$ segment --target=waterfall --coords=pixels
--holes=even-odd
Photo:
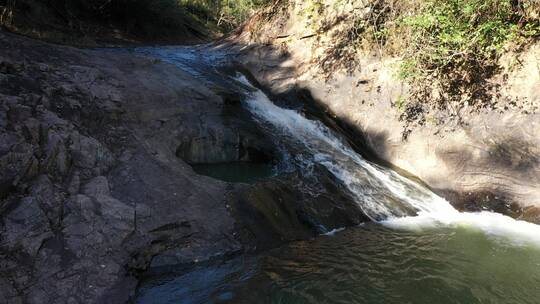
[[[522,221],[518,221],[506,216],[492,212],[464,213],[457,211],[451,204],[422,185],[402,176],[391,170],[369,162],[363,158],[321,122],[307,119],[297,111],[282,108],[276,105],[261,91],[253,87],[244,76],[238,76],[237,80],[252,89],[244,105],[260,123],[270,124],[276,132],[303,145],[311,157],[311,161],[322,165],[347,187],[353,195],[359,207],[371,219],[389,227],[403,229],[420,229],[441,226],[453,227],[457,226],[478,229],[490,235],[506,238],[517,243],[532,243],[540,246],[540,226]]]

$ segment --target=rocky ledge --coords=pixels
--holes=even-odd
[[[140,275],[153,270],[164,271],[178,265],[272,247],[289,240],[309,238],[328,229],[361,223],[365,219],[354,203],[330,176],[322,176],[315,181],[320,190],[316,197],[304,192],[294,171],[253,184],[229,183],[196,174],[189,164],[240,161],[268,161],[279,157],[270,137],[247,117],[238,103],[230,102],[232,93],[215,85],[211,87],[176,67],[158,61],[129,54],[99,50],[84,50],[47,44],[0,31],[0,303],[124,303],[133,297]]]

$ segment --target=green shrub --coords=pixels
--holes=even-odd
[[[214,34],[226,33],[245,21],[258,7],[270,0],[119,0],[17,0],[0,0],[0,24],[17,31],[29,33],[58,32],[72,37],[91,36],[104,30],[118,29],[125,33],[142,38],[148,38],[157,40],[187,37],[205,38]]]
[[[540,23],[536,20],[527,20],[523,13],[524,5],[522,1],[510,0],[424,0],[419,11],[412,16],[406,17],[401,20],[401,25],[409,29],[408,47],[399,75],[409,79],[419,79],[431,76],[443,77],[447,75],[455,75],[455,71],[463,73],[465,77],[472,77],[473,69],[495,67],[497,59],[511,42],[515,45],[519,45],[520,40],[538,35],[540,31]]]
[[[404,138],[408,135],[414,125],[426,123],[426,114],[434,109],[442,110],[437,113],[443,113],[436,123],[440,123],[449,118],[459,122],[460,111],[465,105],[470,106],[469,112],[496,106],[497,83],[489,80],[500,70],[499,59],[502,54],[512,50],[518,51],[532,40],[540,37],[540,2],[536,0],[371,0],[363,2],[351,0],[358,8],[349,13],[341,20],[329,20],[329,25],[321,27],[321,32],[330,31],[336,22],[346,25],[331,34],[332,43],[319,58],[318,65],[328,80],[336,69],[343,69],[351,73],[356,70],[361,58],[365,58],[366,53],[394,56],[403,58],[397,67],[396,76],[410,84],[408,96],[400,97],[394,105],[399,109],[401,119],[405,122]]]
[[[177,28],[185,25],[186,19],[193,19],[206,27],[212,31],[225,33],[231,30],[247,19],[254,11],[258,7],[265,4],[267,0],[166,0],[113,0],[112,9],[112,14],[121,15],[128,17],[134,17],[142,23],[157,26],[164,25],[166,29],[171,28]]]
[[[490,82],[490,78],[500,70],[498,60],[502,54],[512,49],[517,50],[525,45],[532,38],[538,37],[540,33],[540,18],[531,17],[537,10],[529,5],[535,0],[408,0],[416,3],[417,7],[412,14],[403,13],[394,24],[395,33],[393,39],[403,41],[405,50],[397,53],[403,57],[396,76],[412,84],[407,103],[398,105],[401,114],[400,119],[406,122],[402,137],[406,138],[414,126],[425,124],[428,111],[436,107],[453,120],[461,123],[459,112],[466,105],[471,106],[470,111],[495,107],[494,97],[497,93],[497,84]],[[443,123],[443,119],[435,123]]]
[[[179,4],[184,7],[195,16],[196,16],[202,21],[213,26],[217,26],[222,32],[230,31],[249,18],[256,9],[269,2],[271,0],[190,0],[178,0]]]

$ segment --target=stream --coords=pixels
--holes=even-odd
[[[172,63],[207,82],[224,81],[240,91],[245,97],[241,105],[250,112],[254,120],[268,130],[286,146],[302,147],[288,160],[307,175],[315,164],[322,166],[350,191],[360,208],[372,221],[359,226],[330,231],[312,240],[294,242],[255,256],[241,256],[226,260],[198,264],[175,274],[151,276],[144,280],[137,294],[136,303],[426,303],[540,303],[540,226],[488,211],[475,213],[459,212],[446,201],[424,186],[389,169],[365,160],[342,137],[319,121],[305,116],[300,110],[278,106],[239,73],[233,74],[221,73],[216,67],[227,61],[227,55],[189,47],[161,47],[157,48],[138,48],[130,51]],[[245,182],[252,169],[258,180],[273,174],[271,168],[261,167],[253,169],[247,167],[233,168],[223,165],[216,168],[209,167],[195,168],[196,172],[233,182]]]

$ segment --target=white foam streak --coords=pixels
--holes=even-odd
[[[323,234],[323,235],[328,236],[333,236],[337,233],[342,231],[346,229],[343,227],[340,228],[337,228],[332,230],[328,232]]]
[[[492,237],[501,238],[519,245],[532,244],[540,247],[540,226],[527,222],[513,219],[513,218],[500,214],[486,211],[477,213],[461,212],[454,210],[454,212],[445,212],[421,213],[417,216],[411,217],[393,218],[380,222],[385,226],[396,229],[413,230],[413,231],[443,227],[450,227],[471,229],[481,231]]]

